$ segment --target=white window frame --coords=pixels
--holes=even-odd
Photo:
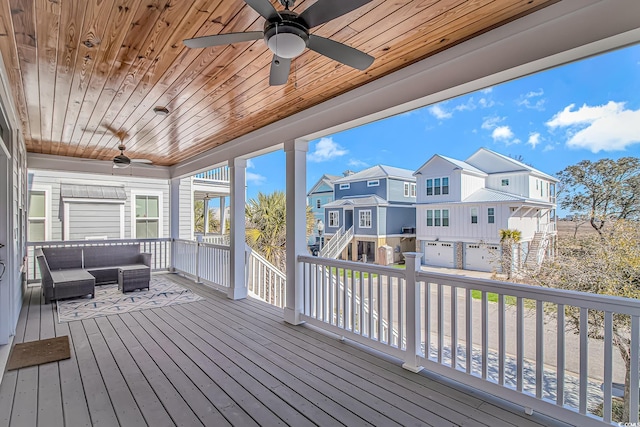
[[[131,206],[130,208],[131,220],[131,239],[137,239],[136,230],[137,221],[136,214],[136,198],[139,196],[158,197],[158,234],[158,238],[163,238],[163,223],[164,225],[163,216],[164,209],[163,198],[163,191],[158,191],[137,189],[135,190],[131,190],[130,202]]]
[[[411,183],[410,186],[410,197],[416,197],[416,183]]]
[[[30,190],[28,196],[30,196],[31,192],[35,192],[44,193],[45,211],[45,217],[33,217],[34,220],[44,220],[45,228],[45,241],[48,241],[52,239],[51,234],[51,196],[52,190],[51,186],[47,186],[39,185],[34,184]],[[27,231],[29,228],[31,218],[32,219],[29,215],[28,209],[31,207],[27,205]],[[29,242],[31,239],[29,236]]]
[[[506,179],[501,179],[501,186],[509,186],[510,183],[508,178],[504,178]]]
[[[490,224],[495,224],[495,214],[496,210],[495,207],[487,207],[487,223]],[[490,210],[493,210],[493,214],[490,214]],[[493,221],[490,220],[493,219]]]
[[[410,184],[409,182],[405,182],[404,185],[404,197],[410,197]]]
[[[372,228],[372,211],[371,209],[367,209],[365,210],[360,210],[359,213],[359,228],[368,228],[368,229]],[[366,225],[366,219],[367,219],[364,214],[368,214],[368,225]],[[363,219],[365,224],[364,226],[363,224]]]
[[[450,176],[439,176],[426,179],[425,184],[425,192],[426,196],[435,196],[446,195],[450,194]],[[445,185],[443,184],[446,179],[447,184]],[[429,189],[431,189],[431,194],[429,194]],[[431,181],[431,187],[428,186]],[[406,186],[405,188],[405,194],[406,192]],[[438,183],[438,185],[435,184]]]
[[[449,213],[449,209],[442,209],[442,215],[441,213],[442,223],[442,227],[449,227],[450,218]]]
[[[328,226],[331,227],[336,228],[340,226],[340,211],[336,210],[332,210],[334,211],[328,211]]]
[[[433,211],[432,209],[428,209],[427,211],[426,209],[426,226],[428,227],[432,227],[433,225]],[[431,224],[428,223],[431,222]]]
[[[470,209],[470,217],[471,224],[478,224],[479,220],[478,217],[479,216],[478,212],[479,212],[477,207],[473,207],[471,208]],[[475,218],[475,223],[474,220],[474,216]]]
[[[372,187],[381,185],[380,184],[380,180],[378,179],[374,180],[368,180],[367,183],[367,187]]]
[[[342,190],[350,189],[350,183],[341,183],[343,184],[339,184],[339,189]]]
[[[449,227],[450,221],[450,209],[427,209],[426,212],[426,227]],[[429,220],[431,220],[431,225],[429,224]],[[431,214],[431,217],[428,215]]]

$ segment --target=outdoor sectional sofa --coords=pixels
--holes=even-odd
[[[46,305],[53,300],[91,295],[95,296],[95,286],[105,284],[118,282],[122,291],[140,288],[149,288],[151,266],[151,253],[140,253],[140,246],[136,244],[126,245],[43,248],[35,252],[41,275],[43,293]],[[122,288],[123,278],[127,278],[130,282]]]

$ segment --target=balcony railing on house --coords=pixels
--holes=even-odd
[[[225,166],[214,169],[194,175],[194,179],[207,181],[211,181],[223,183],[229,183],[230,181],[229,168],[226,166]]]
[[[283,272],[270,263],[261,255],[247,246],[247,272],[246,281],[249,294],[278,307],[283,308],[285,304],[286,276]]]
[[[228,288],[230,285],[230,250],[229,246],[189,240],[173,240],[175,257],[173,268],[176,272],[181,273],[191,278],[197,282],[203,282],[218,288]]]
[[[415,271],[415,258],[402,270],[365,264],[306,256],[297,258],[304,266],[304,303],[302,320],[405,360],[405,367],[416,370],[421,366],[450,378],[524,406],[579,425],[597,424],[594,413],[601,411],[603,422],[612,422],[613,382],[624,382],[624,364],[614,348],[613,319],[625,317],[631,326],[628,335],[631,350],[630,383],[630,422],[638,423],[640,327],[640,302],[629,299],[530,286],[443,274]],[[599,317],[603,318],[602,341],[590,340],[590,322]],[[392,326],[394,334],[386,333],[384,323]],[[568,329],[576,322],[578,336]]]

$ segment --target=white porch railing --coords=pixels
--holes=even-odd
[[[224,245],[228,246],[230,243],[230,235],[228,234],[225,234],[221,235],[203,235],[202,237],[202,241],[206,243],[209,243],[219,245]]]
[[[331,239],[327,243],[320,251],[319,255],[320,257],[331,258],[336,259],[349,242],[353,239],[353,227],[349,228],[346,232],[342,226]]]
[[[300,255],[298,259],[303,265],[304,304],[301,319],[309,323],[405,360],[406,367],[411,370],[421,365],[432,371],[521,405],[577,425],[599,425],[611,422],[612,383],[624,381],[624,365],[613,345],[613,316],[628,316],[631,326],[630,423],[638,423],[640,328],[640,302],[630,299],[537,287],[452,275],[415,271],[411,269],[415,261],[407,263],[407,270]],[[587,323],[596,314],[603,315],[603,341],[589,339]],[[578,335],[569,330],[567,316],[575,315],[581,327]],[[387,322],[400,339],[385,335],[382,322]],[[597,419],[591,413],[600,405],[605,416]],[[345,286],[328,272],[337,272]]]
[[[286,275],[270,263],[262,256],[247,246],[246,248],[247,254],[247,286],[249,294],[278,307],[283,308],[285,304]]]
[[[204,282],[211,285],[222,288],[226,288],[230,287],[230,250],[229,246],[219,245],[188,240],[173,240],[175,257],[173,266],[173,270],[191,277],[197,282]]]
[[[152,254],[151,261],[151,267],[153,271],[169,270],[171,267],[171,249],[172,239],[168,238],[161,238],[157,239],[123,239],[101,240],[58,241],[31,242],[27,242],[27,283],[40,282],[40,274],[34,254],[36,248],[63,247],[105,246],[136,244],[140,244],[141,252],[147,252]]]
[[[194,179],[220,182],[229,183],[230,181],[229,169],[226,165],[222,167],[218,168],[207,171],[194,175]]]

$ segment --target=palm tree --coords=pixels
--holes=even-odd
[[[501,257],[503,273],[507,273],[507,280],[511,279],[512,275],[514,257],[513,250],[514,244],[519,243],[521,239],[522,235],[521,231],[513,229],[499,229],[500,241],[502,248],[502,257]]]

